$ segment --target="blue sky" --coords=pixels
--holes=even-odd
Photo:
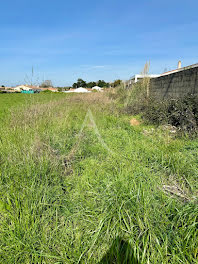
[[[176,68],[178,60],[182,61],[183,66],[198,62],[198,18],[197,14],[198,6],[198,0],[168,0],[164,1],[158,0],[142,0],[138,1],[128,0],[47,0],[1,0],[0,33],[0,85],[13,85],[26,82],[31,74],[31,68],[34,67],[34,81],[38,82],[44,79],[51,79],[54,85],[66,86],[71,84],[79,77],[88,81],[102,79],[109,81],[116,79],[128,79],[131,75],[141,72],[146,61],[150,60],[151,65],[150,72],[157,73]]]

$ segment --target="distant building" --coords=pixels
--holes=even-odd
[[[94,86],[93,88],[92,86],[92,90],[100,91],[104,90],[102,88],[98,86]]]
[[[149,79],[155,78],[161,76],[158,74],[150,74],[146,75],[142,74],[137,74],[133,76],[132,76],[130,80],[133,82],[131,83],[135,83],[145,78],[146,77],[151,78]]]
[[[16,87],[12,89],[15,91],[19,91],[19,92],[23,90],[27,90],[27,92],[30,88],[24,85],[18,85],[20,86],[16,86]]]
[[[125,87],[127,88],[131,87],[134,83],[137,83],[138,81],[142,80],[146,77],[151,78],[149,79],[155,78],[161,76],[158,74],[146,74],[148,75],[140,74],[136,74],[133,76],[128,80],[124,82]]]

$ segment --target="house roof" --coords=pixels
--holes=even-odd
[[[152,78],[158,77],[161,75],[157,74],[136,74],[132,76],[131,79],[131,80],[137,78],[143,78],[147,77]]]

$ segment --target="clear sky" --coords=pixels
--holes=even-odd
[[[150,60],[151,66],[150,73],[157,73],[176,68],[178,60],[182,61],[183,66],[198,62],[198,0],[85,0],[1,0],[0,9],[1,13],[0,18],[0,85],[12,85],[24,83],[31,74],[32,65],[34,69],[35,82],[45,79],[51,79],[54,85],[66,86],[71,84],[79,77],[88,81],[102,79],[109,81],[116,79],[128,79],[132,74],[140,73],[146,61]]]

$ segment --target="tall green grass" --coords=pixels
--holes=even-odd
[[[129,122],[130,116],[112,114],[113,104],[105,95],[94,94],[88,95],[77,95],[73,96],[57,95],[44,95],[40,94],[35,98],[25,97],[26,103],[19,96],[19,105],[12,108],[6,120],[4,116],[0,130],[0,263],[144,263],[196,263],[198,251],[197,206],[197,180],[198,170],[197,155],[198,141],[184,138],[175,139],[162,130],[157,130],[147,135],[144,129],[152,131],[149,126],[130,127]],[[89,108],[103,140],[111,151],[110,153],[99,140],[92,123],[89,119],[80,136],[79,135],[84,119]],[[164,192],[163,186],[176,186],[184,191],[186,199],[181,198],[177,193]],[[5,107],[0,96],[1,110]]]

